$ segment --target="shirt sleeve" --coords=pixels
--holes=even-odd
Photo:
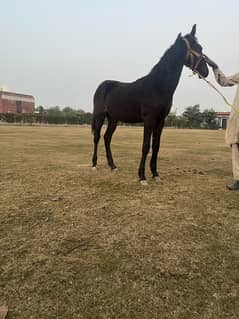
[[[231,76],[227,76],[218,68],[217,68],[213,70],[216,81],[222,86],[232,86],[239,83],[239,73],[235,73],[237,74]]]

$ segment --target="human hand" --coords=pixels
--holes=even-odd
[[[204,58],[207,64],[214,69],[217,69],[218,67],[218,65],[212,60],[208,57],[209,56],[204,55]]]

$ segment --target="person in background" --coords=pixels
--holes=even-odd
[[[230,115],[227,125],[225,136],[225,140],[227,144],[231,145],[232,153],[232,166],[233,178],[234,180],[232,184],[227,185],[228,190],[239,190],[239,72],[234,75],[230,76],[226,76],[219,68],[217,64],[212,60],[205,55],[205,59],[207,63],[213,70],[216,81],[222,86],[232,86],[237,85],[237,89]]]

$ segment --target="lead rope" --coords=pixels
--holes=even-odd
[[[201,75],[198,71],[194,70],[192,75],[191,76],[195,75],[196,73],[201,78],[210,86],[221,96],[226,104],[227,105],[233,109],[238,116],[239,116],[239,110],[234,107],[221,92],[214,84]]]

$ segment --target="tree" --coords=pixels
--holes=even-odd
[[[183,115],[179,115],[178,117],[177,115],[177,122],[176,127],[179,128],[184,128],[188,127],[188,124],[186,119]]]
[[[52,107],[46,110],[48,114],[52,113],[50,114],[54,113],[52,114],[58,113],[62,112],[61,111],[59,106],[56,106]]]
[[[80,114],[84,114],[86,112],[82,109],[79,109],[75,111]]]
[[[200,110],[200,106],[198,103],[197,105],[191,106],[186,108],[183,114],[183,117],[186,119],[187,127],[194,128],[200,128],[200,125],[202,120],[202,116]]]
[[[176,127],[177,125],[177,116],[175,112],[170,112],[172,113],[169,113],[166,119],[166,123],[165,125],[169,127]]]
[[[39,106],[36,108],[36,112],[42,115],[44,112],[44,107],[40,105],[41,106]]]
[[[219,126],[216,117],[216,112],[211,108],[210,110],[206,109],[202,112],[201,117],[202,115],[202,124],[204,128],[213,129],[218,129]]]
[[[67,113],[76,112],[70,107],[64,107],[62,110],[62,112]]]

